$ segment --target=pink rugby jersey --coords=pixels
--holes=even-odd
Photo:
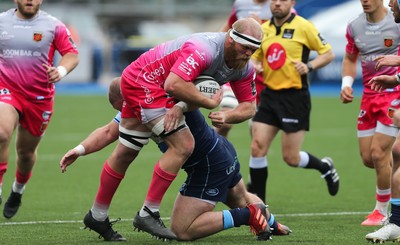
[[[368,83],[373,77],[380,75],[395,75],[398,71],[398,67],[389,67],[387,66],[381,67],[379,71],[374,70],[376,63],[374,59],[383,55],[399,55],[400,27],[394,21],[392,13],[388,8],[388,12],[385,18],[380,23],[369,23],[366,18],[366,14],[362,13],[348,24],[346,34],[347,41],[346,52],[350,54],[358,54],[361,62],[363,83],[364,87],[364,93],[377,93],[373,91]],[[387,91],[399,90],[399,86],[393,89]]]
[[[239,102],[251,101],[255,100],[256,95],[254,82],[255,72],[252,62],[248,62],[246,66],[240,70],[234,70],[227,67],[224,60],[224,45],[226,33],[198,33],[185,36],[179,38],[159,45],[142,54],[137,60],[133,62],[123,71],[123,75],[136,82],[141,84],[146,83],[155,83],[162,87],[170,71],[176,74],[186,81],[192,82],[198,75],[206,75],[214,77],[219,84],[221,85],[229,81],[232,88]]]
[[[11,91],[22,95],[29,100],[36,100],[49,99],[54,96],[54,84],[48,82],[48,77],[46,69],[42,64],[47,64],[53,66],[53,58],[56,50],[62,55],[69,53],[78,53],[69,32],[64,24],[54,17],[40,10],[36,16],[28,20],[21,19],[16,16],[16,9],[11,9],[0,14],[0,86],[8,88]]]

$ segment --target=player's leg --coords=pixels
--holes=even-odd
[[[7,170],[7,166],[9,158],[9,151],[11,139],[14,131],[18,123],[19,116],[17,110],[12,106],[8,104],[4,103],[0,103],[0,111],[3,113],[0,113],[0,205],[2,201],[2,192],[3,176]],[[0,99],[1,101],[1,94]]]
[[[37,148],[40,141],[41,137],[37,136],[33,136],[28,130],[20,126],[18,128],[16,140],[16,153],[17,151],[16,161],[17,165],[15,178],[10,195],[4,205],[3,213],[4,217],[9,218],[13,217],[17,212],[21,204],[21,200],[24,189],[25,191],[25,186],[30,178],[32,173],[32,170],[36,161],[37,155]]]
[[[179,193],[175,201],[172,213],[171,220],[171,229],[176,235],[178,240],[193,240],[213,234],[223,230],[223,221],[222,212],[212,212],[215,206],[215,202],[207,202],[203,200],[196,198],[184,196]]]
[[[250,171],[250,177],[251,191],[258,196],[265,202],[266,198],[266,189],[268,174],[268,166],[267,155],[271,144],[273,140],[277,134],[279,130],[278,128],[258,121],[253,121],[252,126],[251,154],[249,163]]]
[[[386,223],[388,206],[391,194],[391,190],[392,160],[392,151],[394,142],[399,132],[398,128],[394,127],[390,115],[398,105],[397,104],[399,94],[397,91],[392,93],[383,93],[367,99],[366,95],[362,97],[361,111],[365,111],[358,120],[358,136],[372,136],[371,145],[369,150],[372,163],[376,173],[376,204],[372,213],[368,215],[366,220],[361,223],[363,225],[381,225]]]
[[[151,235],[166,239],[175,239],[175,235],[168,229],[164,225],[160,218],[159,209],[164,195],[176,177],[183,164],[193,151],[194,147],[194,139],[189,129],[186,125],[184,119],[181,120],[177,129],[170,132],[164,132],[164,122],[163,117],[156,120],[146,125],[151,127],[154,134],[162,137],[168,148],[155,165],[152,178],[147,193],[144,203],[141,209],[135,217],[133,225],[136,229],[150,233]]]
[[[391,192],[390,184],[392,172],[392,147],[398,133],[398,129],[396,128],[384,125],[379,122],[377,124],[376,132],[372,138],[370,153],[372,162],[373,162],[376,173],[376,204],[374,210],[371,214],[367,216],[366,220],[361,223],[363,225],[382,225],[386,222],[388,213],[388,205],[390,200]]]
[[[220,231],[243,225],[256,225],[253,221],[256,217],[260,217],[257,221],[257,235],[261,235],[260,231],[262,227],[258,223],[261,222],[269,229],[265,217],[266,216],[265,205],[260,206],[253,204],[243,208],[237,208],[229,210],[217,211],[212,211],[216,203],[212,203],[206,200],[202,200],[197,198],[189,197],[179,194],[175,202],[171,219],[171,229],[177,236],[177,240],[193,240],[214,234]],[[264,216],[257,216],[257,212],[264,213]]]
[[[338,191],[339,185],[339,177],[336,172],[336,169],[334,168],[332,159],[327,157],[320,159],[311,154],[307,152],[301,151],[301,147],[303,143],[305,134],[305,130],[301,130],[293,133],[282,132],[282,153],[283,159],[289,166],[310,169],[314,169],[319,171],[322,175],[321,177],[325,179],[327,183],[329,192],[331,195],[335,195]]]
[[[371,153],[371,147],[373,136],[375,132],[375,129],[371,130],[367,130],[363,131],[358,131],[359,136],[358,137],[359,150],[361,158],[362,158],[363,165],[368,168],[374,168],[374,164],[372,160]]]
[[[233,187],[229,189],[227,200],[225,203],[228,207],[232,208],[245,207],[250,203],[263,203],[261,199],[256,195],[247,191],[244,183],[242,179]],[[274,235],[288,235],[292,232],[287,226],[283,225],[276,221],[274,216],[267,208],[267,220],[269,225],[271,229],[271,233]]]
[[[383,227],[376,231],[366,235],[366,239],[375,243],[382,243],[386,241],[400,241],[400,167],[400,139],[398,135],[393,146],[393,172],[391,186],[391,197],[390,201],[391,205],[391,211],[389,217],[389,223],[385,224]]]
[[[108,215],[108,211],[113,197],[125,175],[125,173],[131,163],[136,157],[143,146],[147,144],[150,138],[151,132],[135,118],[122,118],[119,130],[120,131],[119,142],[109,158],[108,158],[103,167],[100,178],[100,183],[96,197],[91,209],[84,218],[84,224],[89,228],[97,232],[107,241],[125,241],[126,239],[112,229],[111,226]]]
[[[23,104],[23,117],[20,118],[16,136],[16,163],[17,163],[15,179],[13,185],[11,193],[4,206],[3,214],[6,218],[10,218],[14,216],[18,210],[21,204],[21,198],[26,184],[30,178],[37,156],[37,147],[49,124],[52,116],[53,106],[53,102],[34,102],[25,100],[23,97],[19,97],[14,95],[11,100],[20,101],[17,105]],[[21,107],[17,110],[21,111]]]

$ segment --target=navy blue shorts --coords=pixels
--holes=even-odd
[[[195,163],[186,163],[184,169],[188,176],[186,180],[180,189],[180,193],[184,196],[194,197],[217,202],[225,202],[230,188],[234,187],[242,178],[240,171],[240,166],[236,151],[231,143],[223,137],[219,137],[217,142],[211,151],[199,161]]]

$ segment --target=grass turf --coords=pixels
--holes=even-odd
[[[356,133],[356,122],[358,113],[359,99],[345,106],[336,98],[314,97],[310,132],[306,134],[303,150],[308,151],[318,157],[329,156],[333,158],[340,177],[340,189],[337,196],[331,197],[328,193],[325,181],[321,179],[318,171],[290,168],[284,163],[281,156],[280,135],[275,139],[268,157],[269,169],[268,191],[267,195],[269,207],[279,221],[289,226],[294,232],[288,237],[273,237],[272,244],[366,244],[365,234],[378,228],[359,226],[367,212],[371,211],[375,204],[375,171],[363,167],[358,152]],[[105,160],[112,150],[114,145],[94,154],[82,157],[62,175],[59,166],[59,161],[64,153],[85,138],[92,130],[109,122],[116,113],[109,105],[105,96],[56,96],[54,116],[46,134],[41,143],[36,165],[23,197],[21,208],[15,217],[9,220],[0,216],[0,244],[94,244],[102,242],[94,231],[82,230],[82,219],[91,206],[98,187],[100,171]],[[132,226],[132,219],[141,206],[145,197],[154,164],[160,155],[154,143],[151,143],[143,149],[136,161],[132,164],[114,197],[110,210],[110,219],[123,218],[113,228],[128,238],[128,244],[156,244],[162,242],[152,239],[149,234],[134,232]],[[257,243],[246,226],[225,231],[207,238],[190,243],[178,242],[182,244],[250,244]],[[247,182],[250,141],[247,122],[234,126],[229,137],[238,151],[243,177]],[[163,217],[169,217],[176,194],[186,174],[182,171],[167,192],[162,204],[161,213]],[[13,143],[11,150],[9,167],[3,182],[3,204],[9,194],[15,171],[15,156]],[[226,208],[220,203],[216,209],[221,210]]]

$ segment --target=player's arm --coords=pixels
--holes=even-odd
[[[78,54],[74,53],[66,53],[61,59],[59,65],[56,67],[50,66],[46,64],[42,65],[46,68],[50,83],[54,83],[59,81],[75,68],[78,64],[79,62],[79,58]]]
[[[318,69],[323,67],[329,64],[335,57],[335,56],[332,50],[330,50],[322,54],[316,55],[318,56],[307,64],[311,65],[312,69]]]
[[[249,101],[241,102],[233,109],[214,111],[215,112],[210,112],[208,116],[211,120],[213,126],[218,128],[222,126],[224,124],[235,124],[240,123],[254,116],[256,111],[256,105],[255,100],[253,101]]]
[[[352,85],[356,76],[358,54],[351,54],[346,52],[342,62],[342,81],[340,98],[343,103],[348,103],[352,102],[354,98],[353,93]]]
[[[43,64],[47,70],[48,75],[50,83],[54,83],[59,81],[75,68],[79,62],[79,53],[73,40],[71,37],[70,33],[67,29],[65,25],[58,21],[55,31],[54,39],[50,48],[50,53],[57,51],[62,57],[57,67],[54,67],[50,64]]]
[[[177,99],[185,102],[194,106],[202,107],[208,109],[213,109],[217,107],[220,103],[222,99],[222,90],[220,90],[210,98],[207,97],[200,92],[195,86],[192,82],[187,82],[171,71],[165,82],[164,87],[165,91],[170,95]]]
[[[389,88],[393,88],[399,85],[400,85],[400,74],[396,74],[398,75],[380,75],[373,78],[367,83],[370,85],[371,85],[371,89],[376,91],[381,92],[386,89]]]
[[[377,71],[383,66],[400,66],[400,56],[396,55],[383,55],[385,56],[381,56],[375,59],[374,61],[376,61],[375,70]]]
[[[81,144],[70,150],[63,156],[60,162],[60,165],[62,172],[65,172],[67,167],[73,163],[80,156],[89,154],[100,150],[104,148],[118,139],[119,131],[119,127],[118,123],[113,120],[107,124],[102,127],[98,128],[91,133],[86,139],[81,142]]]
[[[74,53],[65,53],[67,54],[63,55],[58,65],[59,66],[65,67],[67,74],[73,70],[78,64],[79,62],[79,58],[78,54]]]

